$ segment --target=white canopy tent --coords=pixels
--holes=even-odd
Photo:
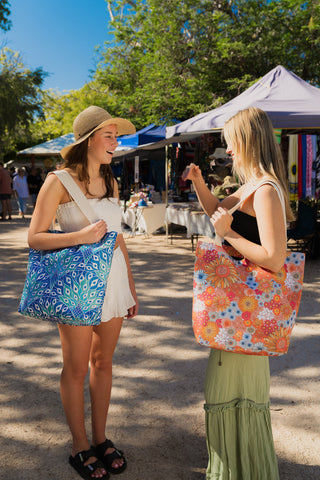
[[[17,154],[17,156],[30,156],[34,155],[41,156],[60,156],[60,152],[62,148],[69,145],[75,141],[73,133],[69,133],[59,137],[37,145],[20,151]]]

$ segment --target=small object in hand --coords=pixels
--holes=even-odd
[[[187,180],[190,170],[190,166],[187,166],[182,173],[182,176],[181,177],[183,181]]]

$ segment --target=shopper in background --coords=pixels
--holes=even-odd
[[[3,164],[4,163],[0,162],[0,197],[2,208],[1,218],[3,221],[7,220],[7,214],[9,220],[11,220],[12,210],[11,202],[12,190],[12,181],[10,173],[5,169]]]
[[[36,202],[38,194],[40,190],[42,183],[43,183],[41,177],[39,173],[35,167],[33,167],[30,173],[27,178],[28,188],[29,186],[29,192],[32,198],[33,207],[35,207]]]
[[[19,214],[23,219],[26,212],[27,202],[29,195],[29,191],[26,174],[26,171],[24,167],[19,167],[18,174],[14,176],[13,181],[13,191],[18,202]]]

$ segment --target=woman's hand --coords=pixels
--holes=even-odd
[[[222,238],[224,238],[231,230],[231,226],[233,219],[232,215],[230,214],[229,213],[227,209],[220,207],[219,207],[211,217],[210,220],[215,229],[215,232]]]
[[[135,317],[138,313],[139,308],[139,304],[138,300],[136,296],[134,296],[134,298],[136,302],[136,304],[128,309],[128,314],[126,316],[127,320],[128,319]]]
[[[105,221],[104,220],[100,220],[92,224],[91,224],[85,227],[78,232],[80,241],[79,243],[84,244],[91,244],[100,241],[107,232],[107,225]]]
[[[198,165],[192,163],[186,167],[182,174],[182,178],[185,182],[185,180],[189,180],[193,181],[197,179],[202,177],[201,171]]]

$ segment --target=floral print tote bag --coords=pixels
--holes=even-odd
[[[274,273],[255,264],[244,258],[232,247],[222,245],[220,241],[214,242],[198,241],[194,273],[193,304],[193,330],[198,343],[204,346],[232,352],[253,355],[278,356],[288,351],[291,333],[295,323],[301,299],[305,260],[304,253],[288,252],[285,263],[279,272]],[[282,194],[277,184],[271,184],[276,187],[284,208]],[[230,213],[236,210],[245,199],[242,199]],[[264,183],[270,183],[265,181],[257,186],[252,192]]]

